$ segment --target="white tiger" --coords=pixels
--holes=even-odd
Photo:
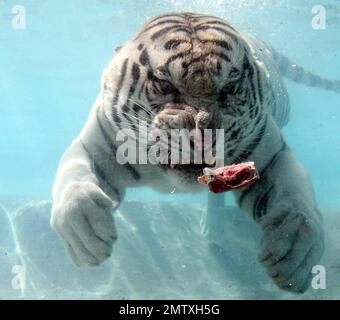
[[[54,184],[51,224],[64,241],[74,262],[78,265],[98,265],[110,256],[113,243],[117,237],[112,211],[123,201],[125,189],[140,186],[149,186],[163,192],[195,190],[207,190],[197,184],[197,178],[208,163],[199,164],[139,165],[131,164],[119,165],[115,156],[117,148],[116,133],[120,128],[133,127],[137,119],[148,119],[149,129],[158,128],[167,130],[171,128],[224,129],[225,165],[249,160],[254,161],[260,172],[260,180],[246,189],[235,192],[236,199],[242,209],[250,214],[263,230],[259,261],[267,268],[268,274],[279,287],[296,292],[302,292],[308,289],[312,266],[318,263],[323,251],[323,235],[320,213],[316,205],[311,183],[307,174],[283,139],[280,129],[287,123],[289,114],[289,99],[280,74],[308,85],[340,92],[340,82],[326,80],[303,70],[260,41],[236,30],[225,21],[217,17],[190,13],[169,13],[150,19],[135,38],[119,49],[103,75],[100,93],[83,130],[63,155]]]

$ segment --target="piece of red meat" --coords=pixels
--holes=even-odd
[[[243,163],[237,164],[218,168],[217,169],[205,168],[202,176],[198,177],[198,182],[202,184],[207,184],[210,190],[215,193],[220,193],[249,186],[259,179],[259,175],[254,163],[255,162],[247,162]]]

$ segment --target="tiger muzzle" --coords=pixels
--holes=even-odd
[[[213,112],[209,112],[204,110],[197,111],[196,109],[185,105],[171,104],[165,107],[155,118],[155,126],[159,129],[184,129],[191,130],[196,129],[200,130],[207,129],[215,127],[212,122],[215,117]]]
[[[204,158],[203,163],[199,164],[195,164],[193,155],[199,153],[203,155],[204,150],[213,148],[216,138],[214,130],[210,130],[204,131],[207,129],[212,129],[216,128],[214,123],[218,117],[214,113],[203,110],[198,110],[186,105],[170,104],[158,113],[154,120],[154,127],[161,131],[173,141],[174,136],[172,130],[178,131],[181,138],[175,138],[176,143],[178,139],[182,139],[182,146],[180,152],[186,154],[190,154],[190,162],[186,164],[195,165],[195,170],[201,170],[206,166],[210,166],[215,164],[215,159],[211,158]],[[170,162],[170,167],[174,168],[176,163],[177,169],[180,164],[172,159]],[[183,150],[183,146],[187,146],[190,148]],[[210,133],[212,137],[206,138]],[[183,143],[183,139],[187,139],[185,143]],[[172,149],[169,153],[171,158]],[[179,146],[177,143],[174,144]]]

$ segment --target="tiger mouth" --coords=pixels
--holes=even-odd
[[[179,163],[172,163],[165,165],[165,168],[170,170],[183,171],[190,173],[191,172],[196,174],[202,172],[204,168],[215,168],[216,164],[216,160],[214,159],[208,162],[204,162],[200,164],[192,163],[181,164]]]
[[[188,182],[193,183],[197,182],[198,177],[202,175],[205,168],[210,167],[208,168],[213,168],[213,166],[205,163],[201,163],[203,164],[188,164],[176,165],[173,169],[169,169],[168,173],[172,172],[176,175]]]

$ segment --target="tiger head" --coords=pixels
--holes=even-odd
[[[255,122],[260,110],[256,110],[257,96],[251,92],[253,77],[256,72],[255,65],[247,43],[238,32],[225,21],[216,17],[191,13],[161,15],[149,20],[134,39],[119,49],[105,75],[104,87],[105,99],[111,106],[107,114],[117,128],[137,128],[137,120],[145,120],[149,131],[160,130],[170,133],[170,129],[188,129],[200,133],[205,129],[224,129],[224,144],[225,162],[233,162],[232,158],[237,156],[237,148],[241,141],[247,138],[251,123]],[[214,159],[204,159],[202,164],[191,163],[168,163],[163,165],[164,169],[180,172],[185,179],[195,180],[205,166],[215,166]],[[216,137],[212,137],[212,150],[216,147]],[[190,135],[191,147],[194,147],[195,141]]]

